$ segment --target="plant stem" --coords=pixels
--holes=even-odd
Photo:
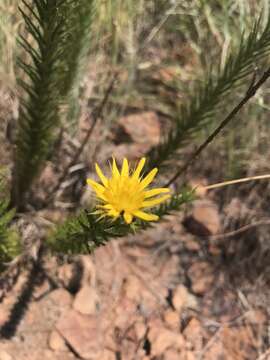
[[[246,93],[245,97],[238,103],[228,115],[220,124],[210,135],[198,148],[189,158],[186,162],[175,174],[166,184],[165,187],[167,187],[177,180],[179,176],[183,174],[194,162],[201,153],[228,124],[230,122],[231,122],[238,113],[251,98],[255,95],[258,90],[266,81],[270,76],[270,66],[264,73],[260,79],[254,84],[253,82]]]

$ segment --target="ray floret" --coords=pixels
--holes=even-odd
[[[113,157],[111,168],[111,177],[107,178],[103,173],[97,163],[95,167],[97,174],[101,182],[101,184],[91,179],[87,179],[87,184],[92,187],[99,202],[96,212],[98,214],[102,217],[107,216],[117,219],[119,216],[123,216],[124,221],[129,224],[133,221],[134,217],[147,221],[157,221],[159,217],[157,215],[146,212],[144,210],[155,206],[166,200],[170,197],[169,188],[162,188],[146,189],[153,181],[159,169],[155,168],[144,177],[140,175],[147,159],[142,158],[133,172],[131,170],[127,159],[125,157],[122,164],[121,170],[118,169],[115,159]],[[165,194],[167,195],[159,196],[161,194]]]

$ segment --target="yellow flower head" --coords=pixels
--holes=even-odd
[[[147,190],[147,186],[152,182],[158,170],[155,168],[146,176],[144,178],[140,175],[145,163],[146,159],[142,157],[136,169],[131,174],[126,157],[123,161],[121,172],[117,167],[115,160],[113,158],[112,169],[112,175],[109,179],[105,176],[97,164],[96,165],[96,171],[102,183],[101,185],[91,179],[87,179],[87,184],[91,186],[94,190],[98,199],[102,202],[97,206],[100,210],[96,211],[104,216],[109,216],[115,219],[122,215],[126,223],[130,225],[134,216],[147,221],[157,221],[159,216],[144,212],[142,209],[150,208],[164,201],[171,196],[167,194],[157,198],[155,196],[160,194],[170,192],[169,188],[158,188]]]

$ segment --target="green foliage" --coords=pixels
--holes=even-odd
[[[132,233],[152,227],[154,223],[137,220],[130,225],[127,224],[120,218],[115,221],[113,221],[109,218],[98,219],[97,215],[92,212],[82,210],[79,215],[73,218],[69,219],[63,224],[56,228],[55,232],[51,234],[47,241],[50,248],[54,251],[66,254],[91,253],[98,247],[107,243],[110,239],[122,237]],[[176,211],[179,211],[181,207],[189,202],[194,198],[193,191],[184,190],[182,193],[172,196],[169,201],[161,205],[152,212],[162,218]]]
[[[80,78],[82,65],[89,48],[90,25],[93,17],[94,0],[34,0],[32,7],[29,0],[21,0],[24,5],[20,10],[24,20],[27,34],[20,37],[19,43],[28,56],[26,60],[22,58],[17,61],[27,79],[18,79],[24,94],[20,100],[20,110],[17,133],[14,175],[13,200],[16,205],[20,205],[23,200],[25,194],[29,189],[33,181],[38,174],[51,149],[60,124],[59,107],[64,98],[68,97],[74,86]]]
[[[20,79],[19,83],[24,91],[24,95],[20,100],[20,110],[17,133],[15,163],[15,171],[13,200],[19,205],[34,179],[39,173],[44,161],[47,157],[52,145],[54,138],[54,131],[59,124],[58,105],[59,107],[59,76],[61,61],[63,54],[63,50],[64,28],[65,20],[58,8],[63,4],[63,0],[33,0],[33,7],[28,0],[22,0],[25,8],[19,8],[25,23],[27,34],[31,35],[31,40],[26,36],[21,36],[19,42],[24,49],[30,59],[30,63],[22,58],[18,60],[19,65],[27,77],[27,81]]]
[[[221,110],[224,99],[228,98],[237,87],[241,86],[247,82],[247,77],[254,72],[254,66],[258,60],[265,58],[270,53],[270,16],[262,33],[260,33],[260,20],[256,22],[252,30],[247,38],[242,37],[238,50],[229,56],[223,69],[216,77],[212,74],[203,82],[198,91],[190,100],[187,104],[183,104],[178,112],[174,115],[174,122],[173,127],[164,140],[156,147],[149,152],[150,161],[149,162],[149,168],[156,166],[167,166],[170,160],[177,158],[178,151],[192,139],[204,126],[213,121],[219,110]]]
[[[4,265],[20,254],[21,250],[21,246],[19,237],[16,231],[9,227],[10,224],[14,216],[15,212],[14,210],[9,210],[9,200],[4,198],[0,200],[0,270],[4,270]],[[4,187],[2,182],[0,182],[0,190],[3,195],[4,192]]]

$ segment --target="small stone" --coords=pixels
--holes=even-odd
[[[163,359],[166,360],[180,360],[181,358],[180,354],[179,353],[179,352],[174,349],[168,349],[165,353]]]
[[[74,276],[74,268],[72,264],[65,264],[61,266],[58,271],[58,277],[61,282],[62,282],[65,287],[68,287],[70,283]]]
[[[224,326],[220,334],[220,339],[224,348],[227,353],[227,359],[235,357],[237,359],[257,359],[257,350],[259,345],[256,336],[252,327],[246,326],[242,326],[233,328],[228,326]]]
[[[13,360],[13,357],[8,353],[4,350],[0,350],[0,360]]]
[[[74,350],[81,358],[89,360],[96,357],[100,356],[103,350],[102,346],[104,341],[103,336],[103,332],[101,328],[100,321],[98,317],[91,315],[86,316],[81,314],[74,310],[70,310],[65,312],[56,324],[56,328],[66,341]]]
[[[70,306],[72,303],[73,298],[71,294],[66,290],[62,288],[59,288],[50,293],[49,298],[57,305],[66,306]]]
[[[119,302],[116,308],[115,309],[115,320],[114,325],[115,327],[124,328],[128,326],[128,324],[132,323],[132,319],[133,320],[135,321],[137,313],[137,304],[133,301],[125,297],[123,297]]]
[[[204,261],[200,261],[193,264],[188,270],[188,275],[192,283],[192,289],[195,294],[202,295],[206,293],[212,285],[214,280],[214,273],[212,268],[210,264]]]
[[[187,288],[183,285],[178,285],[175,290],[174,290],[172,299],[172,303],[175,309],[180,313],[185,306],[187,302],[188,296],[189,294]]]
[[[184,355],[186,356],[182,359],[185,360],[196,360],[196,356],[195,356],[194,352],[190,351],[186,351]]]
[[[205,179],[199,178],[195,178],[190,181],[190,185],[194,190],[196,195],[200,198],[204,198],[206,196],[207,192],[206,185],[207,187],[207,180]]]
[[[201,248],[201,245],[198,240],[194,239],[194,236],[190,234],[186,234],[189,235],[185,241],[184,239],[184,245],[187,250],[194,252],[199,252]]]
[[[52,331],[49,337],[48,343],[50,348],[55,351],[65,351],[68,349],[66,345],[65,341],[61,335],[60,336],[59,332],[54,330],[55,331]]]
[[[127,278],[124,285],[124,290],[127,298],[136,302],[139,302],[141,299],[142,285],[140,281],[137,276],[131,275],[127,277]]]
[[[245,319],[250,322],[253,326],[263,326],[267,325],[269,320],[268,320],[266,312],[261,309],[254,309],[247,311],[245,314]]]
[[[119,123],[127,134],[130,136],[135,143],[145,143],[150,146],[158,144],[160,139],[160,123],[158,117],[156,113],[152,111],[144,112],[137,114],[133,114],[126,116],[122,117],[119,121]]]
[[[151,356],[154,356],[153,357],[162,355],[168,349],[172,347],[177,350],[182,350],[185,344],[185,340],[181,334],[167,329],[163,327],[152,327],[149,332],[148,337],[151,344]]]
[[[80,258],[81,262],[83,266],[83,276],[82,283],[84,282],[92,286],[96,286],[96,277],[97,279],[96,271],[96,267],[90,255],[81,255]]]
[[[180,324],[180,318],[178,313],[177,312],[170,309],[169,309],[165,311],[164,316],[164,320],[168,326],[170,328],[173,330],[179,330]]]
[[[105,360],[115,360],[116,358],[115,352],[114,352],[110,350],[105,349],[102,354],[100,358],[100,359]]]
[[[92,315],[96,313],[99,307],[99,297],[96,290],[92,287],[88,286],[84,286],[77,294],[73,303],[73,308],[82,314],[88,315]]]
[[[137,321],[134,326],[135,332],[138,340],[139,340],[143,339],[146,333],[147,329],[146,325],[144,321]]]
[[[201,351],[203,347],[203,339],[204,331],[202,326],[199,320],[195,318],[192,318],[189,322],[185,329],[184,328],[183,334],[189,344],[191,344],[192,349],[196,351]]]
[[[2,303],[2,307],[0,309],[0,326],[2,326],[9,318],[9,312],[8,308],[5,307],[5,309]],[[13,297],[12,300],[14,301]]]
[[[181,314],[182,311],[186,308],[196,309],[198,306],[197,298],[192,294],[189,292],[185,286],[181,284],[177,286],[173,292],[172,301],[172,303],[177,312]]]
[[[219,232],[221,227],[220,216],[216,205],[212,201],[206,200],[203,200],[195,202],[192,214],[184,219],[183,224],[188,231],[193,234],[197,236],[208,236],[215,235]]]

